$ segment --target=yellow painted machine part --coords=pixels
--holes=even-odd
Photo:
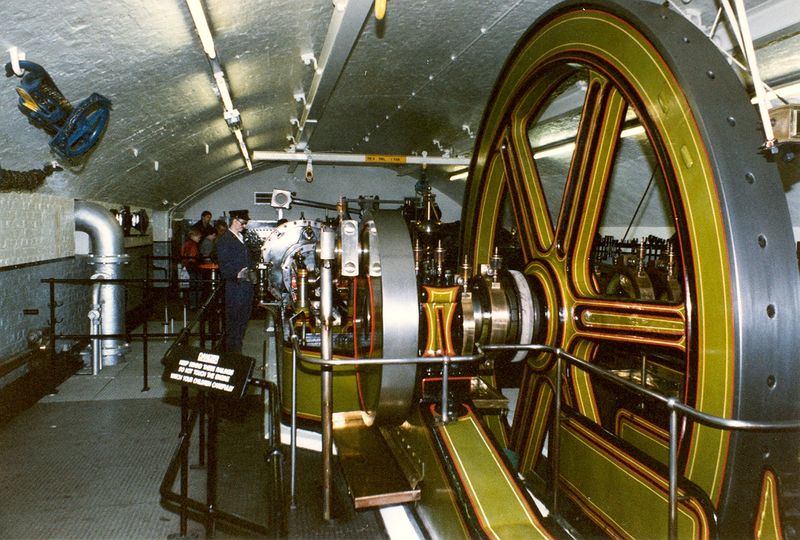
[[[783,538],[779,508],[778,493],[778,484],[775,475],[770,471],[765,471],[762,480],[761,495],[758,510],[756,514],[756,521],[754,537],[760,540],[779,540]]]
[[[556,224],[577,232],[575,246],[568,234],[565,245],[559,245],[539,188],[528,140],[520,140],[533,111],[518,109],[519,102],[539,103],[546,92],[538,82],[567,54],[608,60],[635,89],[647,117],[663,143],[674,176],[676,202],[684,219],[686,255],[693,262],[692,304],[695,309],[692,331],[698,340],[689,369],[693,370],[697,390],[686,400],[701,411],[730,418],[734,369],[733,316],[730,277],[721,212],[716,195],[713,171],[686,98],[658,51],[634,28],[608,13],[588,9],[556,17],[518,48],[514,61],[508,65],[483,125],[463,215],[474,217],[463,241],[475,265],[486,262],[493,251],[494,231],[499,219],[502,194],[510,189],[516,215],[521,207],[529,210],[516,217],[524,250],[533,260],[525,271],[543,284],[551,314],[545,332],[547,342],[572,352],[580,349],[591,352],[586,342],[623,340],[666,347],[685,353],[688,333],[686,307],[638,302],[626,321],[624,317],[613,320],[616,333],[607,332],[608,317],[593,327],[580,325],[580,312],[600,313],[609,303],[573,280],[587,273],[583,267],[570,267],[563,253],[589,253],[592,227],[577,212]],[[683,442],[689,446],[685,474],[716,502],[721,491],[726,459],[728,434],[694,424]],[[571,390],[582,413],[598,418],[590,380],[578,375]],[[589,192],[598,187],[601,177],[593,173],[586,176]],[[529,421],[550,415],[550,410],[539,410]],[[542,363],[529,362],[529,372],[539,372]],[[610,83],[595,69],[592,76],[603,84]],[[521,395],[522,407],[535,395]],[[653,337],[667,327],[669,336]],[[640,323],[658,327],[641,330]],[[633,490],[630,498],[637,499],[639,491]],[[613,109],[605,121],[613,121]],[[599,212],[587,219],[599,219]],[[546,377],[553,379],[552,368]]]
[[[668,432],[627,410],[621,409],[617,414],[615,432],[621,438],[663,463],[668,464],[669,459]]]
[[[632,538],[666,538],[668,534],[667,504],[668,485],[659,475],[645,467],[577,422],[570,421],[562,423],[561,438],[561,460],[562,486],[573,501],[584,509],[593,520],[613,536]],[[678,538],[709,538],[709,524],[701,506],[695,499],[678,500]],[[679,498],[685,494],[679,489]]]
[[[459,476],[484,531],[489,538],[518,539],[550,538],[549,534],[539,521],[534,511],[529,505],[513,478],[512,474],[503,463],[494,447],[479,424],[475,416],[469,414],[438,428],[446,444]]]
[[[321,379],[319,367],[311,364],[302,364],[302,369],[298,369],[297,380],[297,408],[299,417],[312,420],[321,420]],[[342,412],[360,410],[360,404],[357,393],[355,368],[349,366],[336,366],[333,370],[333,391],[334,399],[333,412]],[[285,347],[283,352],[282,377],[283,412],[287,415],[291,413],[292,364],[291,359],[292,352],[290,347]],[[319,358],[319,353],[303,351],[304,356]]]

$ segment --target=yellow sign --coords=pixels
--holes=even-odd
[[[378,163],[401,164],[406,164],[406,157],[401,155],[365,155],[365,162],[370,163]]]

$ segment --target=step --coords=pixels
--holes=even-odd
[[[405,473],[379,428],[365,425],[360,411],[334,413],[333,424],[333,435],[340,464],[356,509],[369,508],[407,503],[420,500],[421,491],[418,484],[421,476],[405,465]]]

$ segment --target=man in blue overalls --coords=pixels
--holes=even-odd
[[[253,284],[248,280],[248,271],[252,266],[252,261],[247,247],[244,242],[243,233],[249,220],[248,210],[235,210],[230,212],[230,227],[217,241],[217,252],[221,276],[225,284],[225,311],[226,333],[225,351],[230,352],[242,352],[242,341],[251,315],[254,290]]]

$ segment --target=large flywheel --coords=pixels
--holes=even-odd
[[[708,39],[672,9],[646,2],[576,1],[552,9],[521,39],[499,77],[479,133],[463,213],[462,251],[476,267],[487,264],[509,230],[519,237],[523,273],[536,292],[544,317],[539,335],[547,342],[716,416],[754,420],[796,419],[800,414],[800,380],[796,356],[800,346],[800,283],[787,204],[775,168],[757,151],[761,143],[757,119],[742,85]],[[565,401],[582,419],[565,422],[562,435],[561,482],[573,501],[613,535],[649,536],[662,524],[666,534],[664,464],[666,443],[664,410],[631,395],[625,395],[578,370],[566,371]],[[787,472],[784,493],[797,488],[798,434],[745,434],[708,428],[686,421],[680,434],[679,459],[687,496],[680,511],[679,530],[712,530],[717,519],[722,537],[755,529],[771,474]],[[528,359],[511,437],[524,473],[537,469],[552,413],[554,368],[548,357],[530,355]],[[787,507],[773,512],[788,528]]]
[[[400,211],[372,211],[363,222],[361,236],[363,274],[355,281],[354,316],[355,356],[359,358],[413,358],[417,356],[419,326],[418,297],[413,253],[408,227]],[[405,420],[411,407],[416,381],[416,367],[412,364],[390,364],[382,366],[360,366],[358,373],[358,392],[367,423],[399,424]]]

